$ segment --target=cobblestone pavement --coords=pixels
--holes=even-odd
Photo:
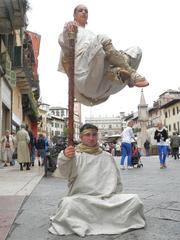
[[[20,171],[19,168],[19,164],[15,163],[17,164],[14,166],[3,167],[2,163],[1,165],[0,172],[0,240],[4,240],[8,234],[13,223],[23,203],[28,197],[31,193],[42,177],[44,172],[43,169],[36,166],[29,171]]]
[[[167,161],[168,169],[160,169],[157,156],[146,158],[142,158],[142,160],[144,167],[139,169],[135,168],[130,170],[126,170],[122,171],[122,179],[124,187],[124,193],[138,193],[144,204],[144,208],[147,226],[143,229],[129,232],[122,235],[108,235],[88,236],[84,238],[87,240],[133,240],[180,240],[180,160],[175,160],[169,157]],[[64,236],[55,236],[49,233],[48,234],[49,216],[56,212],[57,206],[60,198],[65,195],[66,187],[66,181],[61,179],[50,176],[41,180],[27,200],[23,204],[7,238],[7,240],[33,240],[77,240],[82,239],[76,235]]]

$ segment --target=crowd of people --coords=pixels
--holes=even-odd
[[[15,165],[15,159],[20,165],[20,170],[23,170],[23,167],[26,167],[26,170],[30,170],[30,166],[34,166],[36,157],[39,166],[44,166],[44,161],[50,145],[54,144],[44,134],[40,133],[37,138],[33,134],[32,130],[26,125],[22,124],[16,134],[13,131],[12,135],[8,129],[5,133],[0,142],[1,143],[2,159],[4,163],[4,167],[11,166]],[[137,145],[137,141],[132,130],[134,123],[131,119],[127,124],[127,127],[123,131],[121,135],[121,141],[107,142],[100,144],[101,149],[112,154],[112,156],[120,156],[120,166],[122,170],[126,169],[125,165],[125,161],[127,157],[127,168],[130,169],[134,166],[133,158],[137,152],[139,162],[142,155],[142,149]],[[173,135],[169,138],[167,129],[159,122],[157,128],[154,134],[154,138],[157,142],[157,150],[159,158],[160,164],[160,169],[167,168],[166,160],[167,156],[171,155],[175,160],[179,159],[180,137],[177,132],[173,132]],[[143,146],[145,151],[145,156],[150,156],[151,145],[150,140],[146,139]],[[61,150],[65,148],[65,146],[63,146]]]
[[[15,165],[15,159],[19,163],[21,172],[25,166],[26,170],[30,170],[30,166],[34,167],[36,156],[38,160],[38,165],[40,166],[44,164],[44,160],[48,151],[49,144],[50,144],[48,139],[45,134],[41,134],[41,133],[36,137],[34,136],[32,130],[27,126],[29,125],[21,124],[20,128],[17,132],[16,134],[12,133],[8,130],[6,130],[4,135],[1,140],[2,159],[4,163],[4,167],[11,166]]]
[[[141,156],[143,155],[149,157],[152,153],[152,147],[155,147],[151,143],[149,138],[145,140],[143,146],[138,146],[136,137],[133,132],[133,127],[134,123],[131,119],[127,124],[127,126],[121,134],[121,141],[107,142],[100,145],[103,150],[110,153],[114,156],[120,156],[120,166],[122,170],[126,170],[126,166],[125,162],[127,157],[127,168],[130,169],[135,165],[139,166],[138,165],[141,161]],[[157,153],[159,157],[160,165],[160,169],[167,168],[166,160],[167,156],[172,156],[175,160],[180,158],[180,152],[179,154],[180,146],[180,136],[177,131],[173,132],[173,135],[171,136],[168,135],[168,131],[164,125],[160,122],[159,122],[156,129],[154,133],[154,140],[156,141],[157,149]]]

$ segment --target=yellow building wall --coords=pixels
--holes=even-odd
[[[21,94],[18,88],[16,86],[13,90],[13,94],[12,105],[12,111],[21,121],[21,122],[23,121],[22,117],[23,119],[22,107]]]

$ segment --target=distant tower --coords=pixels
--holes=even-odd
[[[143,88],[141,91],[140,105],[139,103],[138,108],[138,120],[140,124],[141,130],[140,134],[138,136],[138,146],[141,147],[142,150],[145,154],[144,147],[144,143],[146,139],[148,139],[147,127],[148,117],[148,105],[146,103],[143,91]]]

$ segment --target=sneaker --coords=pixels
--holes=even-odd
[[[165,167],[162,165],[161,164],[160,169],[163,169]]]
[[[125,170],[125,166],[124,165],[120,165],[120,168],[123,170]]]
[[[128,166],[128,169],[133,169],[133,167],[132,166]]]

